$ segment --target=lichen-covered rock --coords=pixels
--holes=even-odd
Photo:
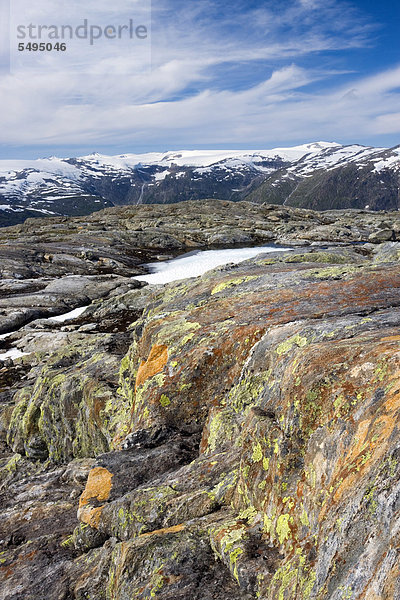
[[[95,551],[94,568],[90,577],[78,582],[72,589],[73,597],[82,600],[86,598],[106,599],[117,598],[125,599],[134,598],[142,600],[159,597],[168,600],[185,600],[189,598],[196,600],[229,600],[233,597],[239,600],[250,600],[252,596],[237,587],[222,564],[216,560],[209,543],[208,532],[211,526],[216,526],[221,519],[221,515],[194,520],[186,524],[151,532],[125,542],[110,541],[108,545],[108,561],[104,560],[104,554],[99,561],[99,551]],[[101,580],[102,585],[96,585]],[[81,558],[83,568],[84,562]]]
[[[199,278],[133,291],[91,305],[86,326],[81,321],[46,359],[46,365],[34,365],[23,388],[16,390],[14,411],[10,417],[10,393],[1,423],[8,424],[8,453],[0,467],[0,481],[11,490],[12,497],[1,496],[5,507],[3,520],[4,562],[0,567],[6,597],[107,600],[149,599],[248,600],[393,600],[400,597],[400,440],[400,266],[396,242],[380,245],[320,248],[311,246],[284,253],[264,254],[243,263],[217,268]],[[279,216],[270,211],[269,217],[286,220],[284,208]]]
[[[75,461],[68,466],[57,467],[44,463],[34,462],[19,455],[10,455],[3,458],[0,465],[0,502],[2,509],[0,516],[0,598],[13,600],[41,598],[67,598],[70,587],[68,568],[72,571],[75,555],[68,539],[76,521],[76,504],[83,489],[92,464],[91,460]]]
[[[108,450],[112,447],[114,438],[124,437],[128,431],[127,423],[130,413],[130,407],[118,392],[118,373],[122,356],[129,343],[129,334],[90,336],[78,333],[69,335],[64,346],[49,357],[44,367],[38,366],[32,385],[24,388],[15,395],[15,407],[11,417],[8,434],[8,443],[15,452],[20,452],[34,459],[44,459],[48,457],[55,462],[64,462],[76,458],[88,457]]]

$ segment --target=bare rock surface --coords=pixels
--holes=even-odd
[[[156,598],[163,600],[344,600],[392,600],[400,598],[400,260],[400,242],[371,243],[370,214],[357,212],[357,226],[348,219],[351,242],[356,226],[365,244],[344,244],[345,216],[307,227],[302,216],[301,239],[309,243],[290,251],[262,254],[237,265],[225,265],[198,277],[164,285],[133,288],[123,274],[79,277],[48,273],[0,283],[1,302],[37,298],[61,298],[67,303],[75,297],[91,305],[80,317],[63,324],[35,318],[0,342],[4,348],[15,343],[26,355],[0,367],[0,598],[15,600],[45,598],[49,600],[142,600]],[[200,243],[200,232],[188,234],[184,219],[174,229],[179,243]],[[287,222],[270,207],[256,207],[277,219],[269,230],[286,229]],[[375,214],[377,232],[392,216]],[[323,246],[310,244],[333,227]],[[216,225],[221,212],[206,217]]]
[[[231,202],[215,200],[201,200],[168,205],[157,204],[109,208],[86,217],[29,219],[24,224],[0,229],[0,273],[3,278],[24,280],[75,274],[80,275],[114,274],[130,276],[144,272],[140,264],[165,253],[175,255],[195,248],[211,246],[227,247],[240,244],[255,245],[271,242],[300,242],[304,245],[314,242],[335,243],[396,241],[400,233],[400,218],[398,212],[379,213],[362,210],[330,211],[323,212],[269,204],[260,205],[249,202]]]

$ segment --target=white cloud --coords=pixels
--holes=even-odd
[[[259,144],[267,147],[269,141],[302,141],[306,139],[358,139],[362,136],[400,132],[399,105],[400,67],[360,80],[356,76],[344,86],[335,79],[339,73],[319,64],[318,53],[325,50],[347,49],[365,44],[372,27],[358,15],[357,19],[349,4],[332,0],[297,0],[276,11],[276,3],[266,2],[262,10],[243,10],[247,3],[238,0],[216,20],[215,10],[218,2],[211,0],[195,3],[167,0],[153,0],[154,23],[153,36],[153,68],[149,69],[147,47],[140,48],[135,56],[129,41],[114,43],[105,42],[91,49],[88,45],[74,45],[64,56],[46,55],[39,69],[23,65],[13,74],[0,79],[1,142],[15,145],[84,145],[101,146],[119,143],[127,146],[157,144],[162,148],[200,144]],[[77,0],[66,3],[56,0],[57,18],[66,21],[72,13],[77,23],[88,17],[100,23],[115,22],[115,14],[123,23],[132,13],[132,0],[114,0],[112,7],[107,1],[85,2],[84,9]],[[247,82],[238,87],[228,67],[233,65],[244,77],[267,60],[265,76],[256,82],[249,76]],[[23,16],[25,22],[44,14],[50,0],[37,0]],[[324,79],[330,82],[330,90],[308,92],[306,86]],[[302,57],[315,58],[307,68],[299,66]]]

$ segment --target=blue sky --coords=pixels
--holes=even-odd
[[[391,1],[291,0],[281,3],[265,0],[166,0],[103,0],[71,1],[67,4],[62,0],[12,0],[10,35],[12,67],[8,73],[4,48],[0,58],[0,158],[32,158],[52,155],[77,156],[96,151],[109,154],[174,149],[223,148],[263,149],[320,140],[371,145],[392,146],[400,143],[400,5]],[[67,52],[17,53],[16,25],[69,23],[77,27],[84,19],[99,26],[124,24],[130,21],[151,27],[151,35],[143,42],[130,39],[98,40],[91,46],[87,40],[67,40]],[[10,0],[0,0],[0,13],[5,6]]]

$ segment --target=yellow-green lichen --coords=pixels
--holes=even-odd
[[[229,410],[221,410],[214,413],[211,419],[208,427],[209,431],[207,443],[206,453],[210,453],[215,452],[218,447],[232,439],[234,430],[234,425],[232,421],[232,416]]]
[[[349,257],[333,253],[323,252],[311,252],[304,254],[298,254],[290,255],[285,258],[284,262],[291,263],[295,263],[299,262],[304,263],[310,262],[309,263],[317,262],[320,263],[343,264],[347,264],[349,261]]]
[[[306,337],[302,337],[298,333],[287,340],[278,345],[277,350],[276,348],[276,353],[280,356],[284,355],[291,351],[294,346],[302,348],[308,344],[308,341]]]
[[[291,530],[289,526],[290,516],[289,514],[283,514],[278,517],[276,525],[276,531],[280,544],[282,544],[291,537]]]
[[[322,279],[339,278],[348,274],[352,274],[358,270],[357,266],[351,266],[348,265],[340,267],[338,266],[332,267],[328,267],[324,269],[317,269],[308,271],[308,276],[318,279]]]
[[[170,401],[169,397],[164,394],[162,394],[160,400],[160,404],[164,407],[166,407],[170,405],[171,403],[171,399]]]
[[[246,509],[238,514],[238,519],[241,520],[246,520],[250,523],[251,523],[256,519],[257,515],[257,510],[253,507],[255,506],[251,506]]]
[[[228,281],[222,282],[213,288],[210,295],[214,295],[229,288],[240,285],[240,284],[248,282],[252,280],[257,279],[257,276],[246,276],[248,277],[243,277],[232,279]]]
[[[262,447],[259,441],[257,444],[253,447],[253,451],[252,458],[253,462],[259,462],[263,460],[263,456]]]
[[[264,471],[269,471],[270,459],[266,457],[263,457],[263,467]]]
[[[271,373],[271,369],[260,374],[252,374],[245,377],[229,392],[228,401],[237,413],[242,412],[245,408],[245,407],[255,403],[264,390],[270,379]]]
[[[235,550],[230,553],[230,562],[231,568],[233,575],[238,582],[239,584],[239,579],[237,566],[237,562],[240,555],[244,553],[242,548],[236,548]]]
[[[300,520],[303,526],[309,527],[310,523],[309,522],[308,514],[303,505],[302,510],[300,517]]]

